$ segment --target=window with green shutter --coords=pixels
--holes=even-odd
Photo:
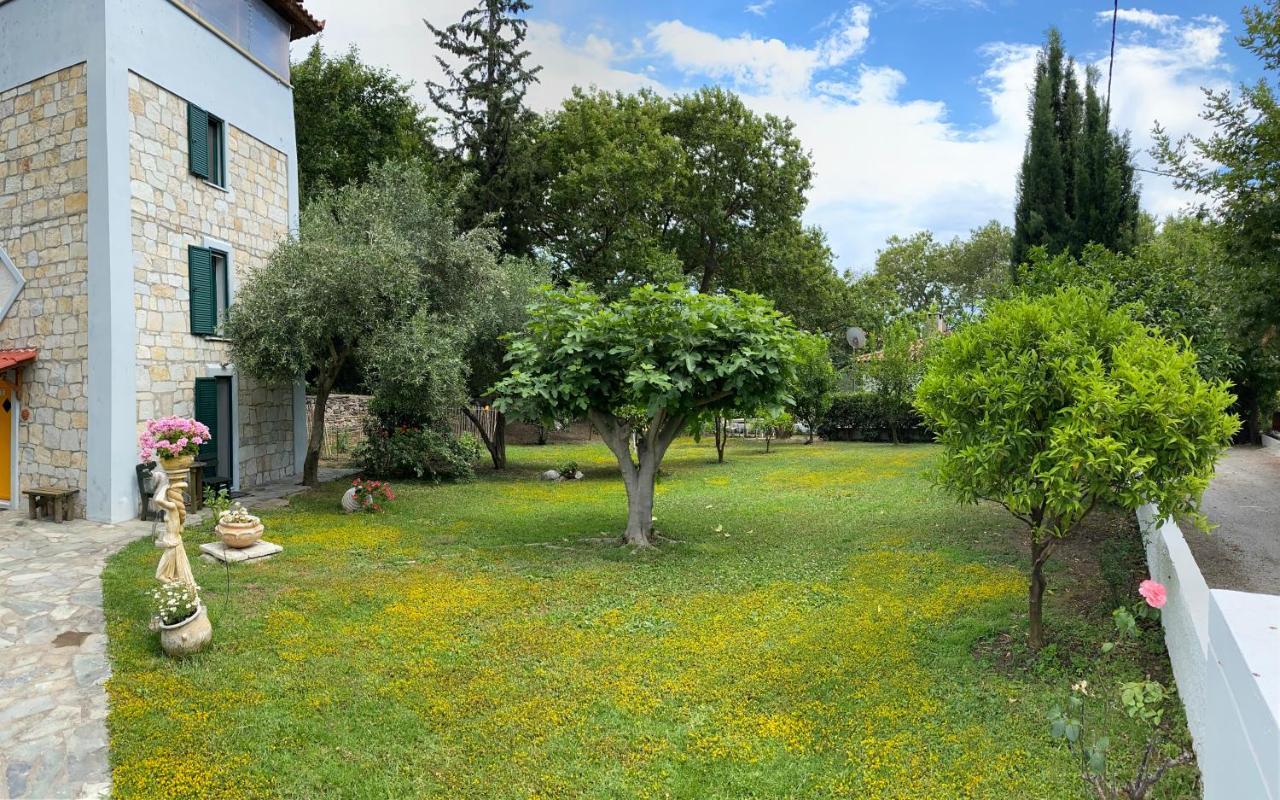
[[[191,333],[199,335],[213,335],[216,331],[218,316],[218,296],[213,251],[208,248],[191,245],[188,249],[189,263],[190,323]]]
[[[189,166],[192,173],[220,187],[226,187],[225,125],[222,120],[193,104],[188,103]]]
[[[208,181],[210,175],[209,150],[208,136],[209,132],[209,116],[206,111],[189,102],[188,107],[188,120],[189,156],[190,172]]]
[[[217,474],[218,437],[220,433],[218,422],[218,378],[196,378],[194,390],[194,418],[208,427],[212,438],[200,446],[197,459],[211,466],[206,466],[206,474],[211,475]]]

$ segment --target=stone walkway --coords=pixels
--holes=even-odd
[[[108,796],[110,784],[107,750],[105,682],[109,675],[100,575],[107,558],[130,542],[153,533],[152,523],[132,521],[113,526],[76,520],[60,524],[29,520],[19,511],[0,511],[0,798],[95,798]],[[255,510],[280,505],[303,488],[290,481],[255,488],[241,501]],[[321,480],[337,480],[351,470],[321,470]]]
[[[109,788],[104,682],[108,676],[100,573],[107,558],[126,544],[151,533],[151,523],[132,522],[121,525],[102,525],[80,520],[59,524],[28,520],[19,511],[0,511],[0,771],[0,798],[105,797]]]

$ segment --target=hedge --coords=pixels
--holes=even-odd
[[[834,395],[830,408],[816,430],[822,438],[837,441],[892,441],[890,424],[896,417],[899,440],[905,442],[918,442],[933,441],[933,434],[924,426],[922,418],[912,407],[888,403],[874,392],[848,392]]]

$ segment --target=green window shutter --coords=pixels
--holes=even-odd
[[[199,446],[198,460],[206,462],[211,466],[206,468],[205,475],[216,475],[218,424],[218,395],[216,378],[197,378],[195,382],[194,397],[194,415],[196,420],[206,425],[211,433],[211,439]]]
[[[192,245],[188,247],[189,257],[190,328],[192,334],[211,335],[215,333],[217,321],[215,274],[212,253],[209,249]]]
[[[210,176],[208,141],[209,128],[208,121],[208,113],[195,105],[188,103],[188,123],[189,157],[190,171],[194,174],[207,180]]]

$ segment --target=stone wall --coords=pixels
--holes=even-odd
[[[321,454],[328,457],[348,455],[358,442],[365,440],[364,424],[369,414],[368,410],[371,397],[365,395],[345,394],[331,394],[327,401],[325,411],[325,436]],[[309,436],[315,397],[309,394],[306,399],[307,427]]]
[[[264,263],[288,231],[288,157],[236,128],[234,119],[226,120],[227,156],[227,189],[217,187],[188,172],[187,101],[132,72],[129,77],[131,200],[137,322],[138,422],[167,414],[193,415],[195,379],[229,368],[229,344],[224,340],[190,334],[188,270],[188,245],[204,246],[206,236],[229,244],[233,289],[237,279]],[[293,476],[292,386],[265,386],[246,378],[238,381],[239,448],[237,452],[242,486]]]
[[[18,429],[18,467],[21,489],[46,484],[80,488],[76,513],[83,516],[86,485],[88,308],[87,299],[87,104],[85,64],[79,64],[0,93],[0,243],[27,282],[0,326],[0,349],[38,347],[38,359],[24,369],[21,390],[23,407],[31,414],[27,422],[14,418]]]

